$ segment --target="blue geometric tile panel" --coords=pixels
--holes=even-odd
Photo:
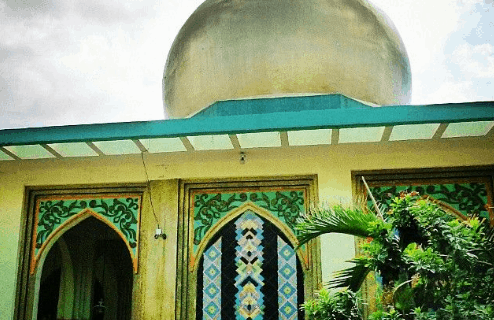
[[[250,319],[255,320],[259,320],[263,319],[264,310],[263,297],[261,289],[264,284],[261,273],[263,265],[263,246],[261,245],[263,228],[263,222],[258,216],[251,212],[246,212],[237,219],[235,223],[236,227],[236,241],[237,241],[235,262],[237,275],[235,278],[235,286],[237,290],[235,307],[237,320],[245,320]]]
[[[278,250],[278,292],[279,314],[279,320],[294,320],[298,319],[297,300],[297,272],[296,255],[294,249],[285,242],[282,238],[278,236],[277,244]]]
[[[196,320],[260,320],[269,319],[292,320],[304,319],[303,313],[299,308],[304,296],[303,279],[303,273],[301,265],[293,248],[284,234],[275,225],[251,211],[246,211],[225,225],[211,240],[202,255],[197,274]]]
[[[217,320],[221,319],[221,260],[221,236],[217,241],[206,250],[203,256],[203,319],[208,320]]]

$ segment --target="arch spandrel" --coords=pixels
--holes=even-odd
[[[293,247],[298,247],[298,242],[294,230],[292,229],[281,220],[274,216],[272,212],[258,206],[251,202],[247,202],[227,214],[217,221],[211,229],[210,228],[197,247],[197,250],[192,253],[190,261],[193,272],[197,270],[200,258],[207,246],[216,235],[226,225],[240,216],[248,212],[257,215],[273,224],[288,240]],[[298,257],[302,263],[303,268],[307,270],[309,263],[309,259],[307,245],[302,245],[296,252]]]
[[[295,229],[296,220],[308,210],[307,195],[307,190],[303,188],[295,189],[256,191],[240,191],[208,192],[202,191],[193,193],[190,198],[191,224],[193,225],[192,246],[192,251],[195,256],[200,244],[208,232],[221,220],[235,210],[247,203],[251,203],[257,207],[269,212],[273,217],[275,217],[291,230],[296,236],[297,232]]]
[[[475,215],[490,221],[492,226],[494,222],[491,217],[491,214],[487,205],[489,203],[488,188],[485,182],[458,181],[454,183],[431,183],[403,184],[399,183],[392,185],[381,185],[371,187],[371,192],[376,199],[383,207],[383,211],[388,211],[393,198],[399,196],[400,192],[417,192],[421,196],[426,197],[437,203],[446,211],[461,219],[465,219],[470,216]],[[368,199],[368,207],[372,207],[370,199]]]
[[[203,180],[184,181],[181,185],[181,204],[178,225],[178,255],[182,263],[177,264],[177,280],[176,319],[195,319],[201,311],[197,308],[207,307],[204,312],[212,311],[206,306],[197,306],[196,301],[203,301],[201,297],[204,293],[198,285],[204,275],[204,263],[200,260],[207,256],[207,268],[213,263],[217,263],[214,252],[210,255],[208,250],[212,248],[220,249],[226,253],[221,255],[222,271],[225,271],[225,284],[231,289],[232,272],[238,274],[237,267],[228,267],[227,265],[237,250],[239,233],[235,224],[248,210],[263,220],[263,225],[270,226],[258,234],[265,239],[260,239],[263,250],[267,251],[268,264],[276,260],[290,262],[296,261],[298,282],[305,299],[312,298],[321,285],[320,254],[320,245],[318,240],[298,249],[296,237],[297,233],[295,227],[300,216],[308,212],[311,206],[317,203],[317,176],[296,176],[294,177],[260,177],[243,180],[237,179],[227,179],[219,181]],[[285,260],[279,259],[282,245],[272,238],[275,234],[283,239],[284,243],[293,251]],[[285,285],[276,282],[272,275],[276,274],[271,264],[262,270],[270,270],[266,276],[272,288]],[[224,291],[226,302],[232,297],[229,289]],[[210,300],[206,304],[213,302],[215,295],[208,291]],[[208,279],[214,282],[216,278],[209,274]],[[230,310],[229,306],[221,306],[221,310]],[[267,303],[268,309],[278,303]],[[272,298],[277,295],[268,295]]]
[[[139,226],[142,196],[139,194],[124,194],[120,195],[112,195],[89,197],[65,197],[65,196],[45,198],[38,198],[36,202],[35,213],[35,227],[33,230],[33,237],[31,265],[30,272],[34,273],[41,257],[46,250],[64,233],[80,222],[91,216],[94,217],[107,225],[116,232],[126,245],[132,259],[134,272],[137,272]]]

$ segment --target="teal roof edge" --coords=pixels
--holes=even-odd
[[[254,99],[234,100],[220,101],[216,102],[210,106],[196,114],[193,118],[202,117],[233,116],[233,115],[262,114],[277,112],[289,112],[313,110],[338,109],[345,108],[371,108],[371,106],[355,100],[342,94],[295,96],[287,97],[255,98]]]
[[[178,137],[211,134],[235,134],[239,133],[337,128],[379,126],[389,126],[409,124],[432,123],[447,123],[477,121],[489,121],[494,120],[494,102],[473,102],[452,104],[414,106],[410,105],[356,108],[347,108],[316,110],[310,110],[212,117],[194,117],[186,119],[163,120],[136,122],[80,125],[0,130],[0,146],[59,143],[84,141],[82,142],[167,137]]]

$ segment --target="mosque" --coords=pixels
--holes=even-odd
[[[411,94],[411,72],[406,50],[390,19],[364,0],[206,0],[189,18],[177,36],[168,57],[163,78],[164,107],[171,120],[0,130],[0,315],[1,319],[124,319],[304,319],[298,306],[355,255],[355,238],[329,235],[297,249],[296,218],[322,202],[356,199],[365,194],[361,177],[365,177],[373,194],[385,207],[393,196],[404,189],[430,196],[460,218],[476,213],[494,223],[493,199],[494,159],[494,102],[479,102],[433,105],[409,105]]]

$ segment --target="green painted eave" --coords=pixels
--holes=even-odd
[[[314,110],[341,109],[346,108],[371,108],[371,106],[358,101],[341,94],[333,94],[329,95],[297,96],[288,97],[262,98],[239,100],[234,100],[220,101],[213,104],[195,115],[194,118],[201,117],[212,117],[225,116],[244,115],[261,114],[281,112],[296,112]]]
[[[494,102],[472,102],[451,104],[414,106],[410,105],[396,106],[371,107],[366,105],[348,108],[343,107],[314,110],[306,110],[210,117],[194,117],[185,119],[82,125],[0,130],[0,146],[77,142],[156,138],[161,137],[178,137],[215,134],[236,134],[241,133],[319,129],[328,128],[344,128],[384,126],[391,126],[407,124],[436,123],[449,123],[494,120]],[[235,101],[229,103],[243,103],[243,101]]]

